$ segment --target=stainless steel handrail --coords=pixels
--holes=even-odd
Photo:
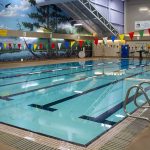
[[[141,86],[144,84],[150,84],[150,82],[143,81],[145,82],[141,82],[138,86],[140,87],[138,88],[137,88],[134,99],[134,103],[137,107],[141,108],[139,107],[146,108],[150,108],[150,98],[149,100],[148,94],[147,96],[145,89]],[[143,92],[141,93],[143,93],[146,99],[148,104],[149,104],[149,106],[142,106],[138,105],[137,101],[136,101],[139,93]],[[141,92],[138,91],[141,90]]]
[[[140,85],[136,85],[129,88],[127,92],[125,100],[123,106],[124,111],[126,115],[133,118],[145,120],[149,122],[150,122],[150,119],[146,117],[136,116],[131,114],[127,111],[126,106],[128,102],[129,96],[132,89],[136,89],[136,91],[133,101],[134,99],[134,104],[139,108],[150,108],[150,107],[140,106],[138,105],[136,100],[138,96],[139,92],[140,89],[141,91],[145,96],[146,98],[146,100],[150,106],[148,95],[147,97],[147,95],[143,88],[140,86],[143,84],[138,84]],[[145,83],[144,81],[143,85]]]

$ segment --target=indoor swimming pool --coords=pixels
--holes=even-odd
[[[74,62],[58,64],[54,64],[39,66],[8,69],[0,69],[0,123],[36,133],[53,138],[83,146],[87,146],[109,130],[121,121],[126,117],[123,111],[123,102],[125,98],[127,90],[132,86],[144,81],[150,81],[150,63],[145,60],[130,60],[126,59],[118,60],[115,59],[111,60],[101,60]],[[131,112],[135,111],[136,108],[132,101],[133,96],[132,93],[128,104],[127,109]],[[138,97],[138,101],[141,105],[145,103],[143,96],[142,95]]]

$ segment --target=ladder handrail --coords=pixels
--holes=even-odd
[[[134,99],[134,104],[138,107],[140,108],[141,107],[139,104],[138,106],[137,100],[136,102],[138,95],[140,89],[144,95],[146,99],[148,104],[149,104],[149,106],[142,106],[143,109],[144,108],[150,108],[150,98],[149,100],[148,94],[147,96],[145,89],[141,86],[144,84],[150,84],[150,82],[149,82],[143,81],[145,82],[141,82],[138,86],[140,87],[138,89],[137,87],[136,93]]]
[[[144,95],[146,98],[147,103],[148,101],[149,106],[150,106],[149,99],[146,93],[142,87],[140,86],[143,84],[138,84],[140,85],[135,85],[129,88],[127,92],[125,100],[123,106],[124,111],[126,115],[133,118],[145,120],[149,122],[150,124],[150,119],[146,117],[142,117],[133,115],[127,111],[126,106],[128,102],[129,96],[132,89],[136,89],[136,92],[134,98],[134,104],[139,108],[150,108],[150,107],[141,106],[138,105],[136,99],[137,101],[138,93],[139,95],[139,90],[141,90],[141,91]],[[143,85],[145,83],[144,81]]]

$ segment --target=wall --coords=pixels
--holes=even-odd
[[[114,43],[110,41],[108,41],[108,43],[105,47],[103,44],[101,40],[99,40],[99,43],[97,47],[94,43],[93,48],[93,56],[99,57],[97,56],[104,57],[118,57],[119,56],[117,52],[121,51],[120,50],[120,48],[122,44],[121,45],[120,41],[115,41],[115,43]]]
[[[120,0],[90,0],[93,5],[106,19],[112,23],[114,27],[116,27],[117,30],[118,28],[119,33],[123,33],[124,31],[124,3]]]
[[[0,3],[0,29],[7,29],[8,31],[8,36],[3,38],[4,37],[0,37],[0,61],[10,61],[20,60],[21,58],[26,59],[33,59],[38,58],[43,59],[47,58],[66,57],[78,57],[76,53],[77,51],[75,46],[72,50],[70,47],[67,49],[63,47],[58,53],[58,49],[56,44],[56,49],[51,49],[51,43],[49,43],[54,41],[49,41],[47,40],[51,38],[49,33],[45,33],[43,38],[43,34],[33,32],[27,33],[26,42],[23,38],[20,38],[24,35],[23,34],[20,30],[20,28],[19,23],[24,31],[29,31],[21,25],[23,21],[24,22],[30,22],[32,23],[36,20],[28,18],[28,14],[29,14],[36,11],[34,7],[31,7],[31,4],[27,1],[29,0],[1,0]],[[80,38],[85,39],[85,38],[76,34],[74,37],[67,34],[68,35],[61,35],[63,39],[77,39],[80,40]],[[30,44],[35,45],[33,44],[41,45],[39,44],[45,45],[44,47],[40,49],[41,48],[34,49],[33,46],[29,49],[27,45]],[[60,38],[60,34],[53,34],[53,38]],[[15,46],[14,45],[22,44],[21,48],[17,49],[19,48]],[[86,49],[90,51],[89,53],[91,53],[91,47],[86,47],[88,48]],[[71,51],[75,52],[70,54],[70,50]],[[65,25],[67,24],[61,24],[61,26]],[[71,26],[72,28],[71,24],[69,24],[69,28]],[[38,29],[34,29],[35,32]],[[87,38],[91,40],[91,37]],[[68,26],[66,28],[68,31]],[[65,40],[62,43],[64,44]],[[55,43],[57,44],[58,41]],[[3,46],[6,45],[8,46]]]
[[[102,42],[99,41],[99,42],[98,46],[94,45],[93,46],[93,56],[106,57],[116,57],[120,56],[120,53],[119,54],[116,52],[120,52],[122,43],[118,41],[117,41],[114,43],[113,43],[109,41],[108,40],[108,45],[104,46],[102,43]],[[129,45],[130,49],[129,52],[133,52],[134,50],[135,54],[134,52],[134,57],[139,57],[139,52],[136,51],[143,49],[148,51],[149,50],[150,52],[150,42],[147,40],[140,41],[136,40],[138,41],[126,41],[126,44]],[[143,57],[146,57],[146,54],[143,54]],[[130,54],[129,56],[133,57],[131,56]]]
[[[125,4],[126,8],[125,13],[126,14],[125,17],[125,32],[127,33],[135,30],[135,21],[141,21],[150,20],[150,2],[149,0],[126,0]],[[147,11],[140,11],[138,10],[142,7],[147,7],[149,10]]]

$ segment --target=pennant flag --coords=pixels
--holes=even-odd
[[[49,49],[49,45],[47,43],[46,45],[46,49],[48,50]]]
[[[98,38],[95,38],[94,41],[94,42],[97,47],[98,43]]]
[[[42,49],[43,49],[43,45],[44,44],[40,43],[39,48]]]
[[[6,50],[7,46],[7,43],[4,43],[4,47]]]
[[[26,48],[26,44],[23,45],[24,51]]]
[[[18,44],[18,48],[20,49],[21,48],[21,44]]]
[[[64,45],[65,43],[65,47],[66,49],[69,48],[69,42],[67,41],[65,41]]]
[[[55,43],[52,43],[51,46],[52,49],[55,49]]]
[[[103,40],[103,41],[106,46],[108,38],[109,37],[104,37]]]
[[[16,44],[14,42],[13,46],[14,50],[16,48]]]
[[[148,31],[150,35],[150,27],[148,30]]]
[[[125,36],[124,34],[119,34],[119,37],[121,41],[123,41]]]
[[[72,47],[75,43],[75,41],[71,41],[71,49]]]
[[[79,41],[79,45],[81,49],[82,48],[84,41]]]
[[[60,51],[62,44],[62,43],[58,43],[58,47]]]
[[[114,44],[115,39],[116,41],[116,36],[112,35],[114,36],[111,36],[111,39]]]
[[[28,49],[32,50],[30,49],[32,49],[32,44],[28,44]]]
[[[144,33],[144,30],[141,30],[139,31],[140,37],[143,37]]]
[[[134,34],[134,32],[130,32],[129,35],[131,40],[133,40]]]
[[[88,46],[89,44],[90,46],[91,42],[90,40],[86,40],[85,42]]]
[[[10,43],[8,45],[10,50],[12,48],[12,44]]]
[[[34,50],[38,49],[37,48],[37,44],[34,44]]]
[[[0,43],[0,51],[3,47],[3,43]]]

